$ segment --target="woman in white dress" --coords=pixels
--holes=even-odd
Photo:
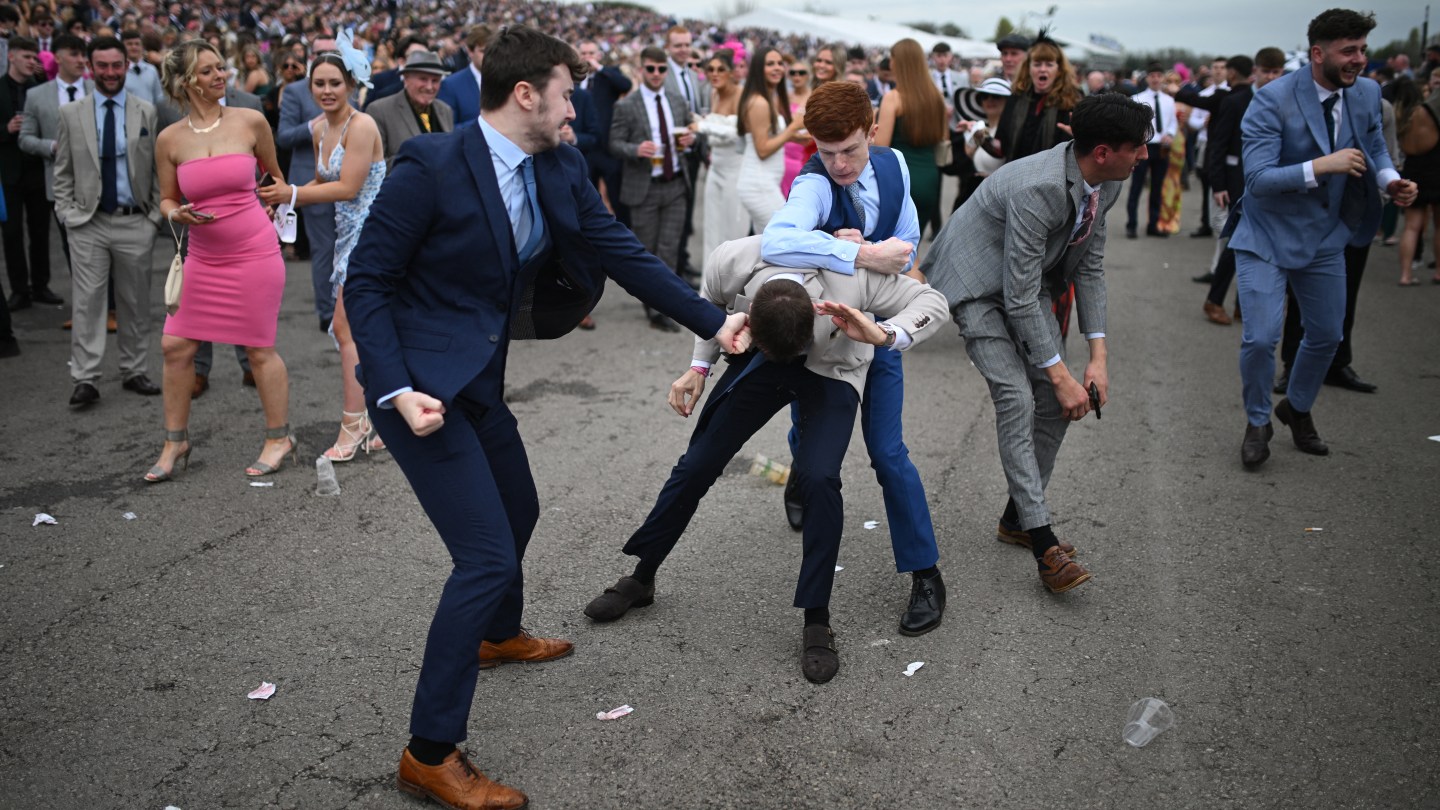
[[[740,114],[737,131],[744,137],[744,152],[737,187],[738,195],[748,214],[755,233],[761,233],[775,213],[784,203],[781,186],[785,168],[784,145],[789,142],[805,142],[808,138],[803,129],[803,115],[791,115],[785,79],[787,68],[782,54],[773,47],[758,51],[752,58],[739,104]]]
[[[703,191],[703,256],[706,261],[717,246],[724,242],[745,237],[749,232],[750,218],[738,196],[737,182],[743,157],[742,144],[737,132],[738,107],[741,90],[734,80],[734,66],[729,50],[721,49],[705,63],[705,73],[711,88],[711,112],[699,122],[700,131],[708,136],[711,147],[711,161]]]

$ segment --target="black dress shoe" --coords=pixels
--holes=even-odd
[[[84,407],[92,404],[96,402],[100,399],[100,394],[97,388],[93,384],[86,382],[80,382],[76,386],[69,401],[70,406]]]
[[[1324,384],[1339,387],[1358,392],[1367,393],[1375,393],[1379,386],[1363,381],[1350,366],[1345,366],[1339,369],[1331,371],[1324,380]]]
[[[1292,438],[1297,448],[1306,453],[1317,455],[1328,455],[1328,447],[1319,436],[1310,414],[1294,410],[1286,397],[1275,408],[1276,417],[1292,431]]]
[[[18,356],[21,352],[19,343],[15,338],[11,338],[0,340],[0,358],[8,358]]]
[[[1146,231],[1146,235],[1150,237],[1168,238],[1169,234],[1166,232],[1162,231],[1156,226],[1147,226]]]
[[[27,293],[16,292],[12,294],[8,300],[7,304],[9,311],[16,311],[26,309],[32,306],[32,301],[31,296]]]
[[[1201,275],[1192,277],[1192,281],[1198,284],[1203,284],[1208,285],[1213,283],[1214,277],[1214,273],[1208,272]]]
[[[584,610],[585,615],[598,622],[606,622],[615,620],[621,617],[632,607],[644,607],[654,603],[654,584],[645,585],[633,577],[626,576],[617,581],[616,585],[605,590],[601,595],[590,602]]]
[[[792,471],[785,486],[783,495],[784,505],[787,521],[791,528],[796,531],[801,531],[803,527],[803,505],[798,492],[797,478]]]
[[[1138,239],[1137,231],[1135,227],[1127,227],[1125,230],[1125,234],[1128,239]]]
[[[1289,369],[1285,369],[1277,378],[1272,389],[1273,393],[1283,395],[1287,393],[1289,380]]]
[[[802,672],[807,679],[813,683],[822,684],[831,680],[839,670],[838,656],[834,641],[834,634],[830,627],[819,624],[805,625],[802,640],[802,652],[801,656]]]
[[[330,318],[319,318],[319,331],[328,334],[330,330],[332,319]]]
[[[65,303],[64,299],[58,296],[48,289],[43,287],[32,291],[31,297],[34,302],[47,305],[61,305]]]
[[[1213,237],[1214,233],[1213,229],[1207,226],[1203,226],[1190,233],[1190,238],[1202,238]]]
[[[650,315],[649,322],[651,328],[666,332],[677,333],[681,331],[680,326],[673,320],[667,316],[658,312]]]
[[[1269,422],[1262,426],[1247,425],[1242,447],[1242,464],[1248,469],[1255,469],[1269,457],[1268,441],[1273,437],[1273,427]]]
[[[161,387],[150,381],[146,375],[141,374],[130,378],[122,383],[122,388],[146,396],[153,396],[160,395],[162,391]]]
[[[918,636],[927,633],[940,625],[945,607],[946,593],[941,573],[937,572],[933,577],[926,578],[912,577],[912,588],[908,607],[901,619],[899,631],[904,636]]]

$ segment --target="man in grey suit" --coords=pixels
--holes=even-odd
[[[71,375],[76,385],[69,404],[79,407],[91,405],[101,397],[97,387],[106,341],[106,285],[114,271],[120,365],[124,388],[149,397],[162,392],[147,376],[150,317],[149,281],[153,244],[160,219],[154,148],[158,127],[155,106],[125,93],[126,63],[122,43],[108,36],[90,42],[89,55],[96,93],[61,108],[53,178],[56,216],[69,231],[73,260]]]
[[[620,200],[630,207],[633,231],[645,248],[673,270],[679,270],[679,253],[684,225],[686,187],[692,182],[688,166],[680,153],[693,145],[696,136],[689,128],[689,111],[684,98],[664,86],[669,68],[664,50],[652,46],[642,50],[642,88],[617,102],[611,128],[610,151],[624,163]],[[646,311],[652,328],[678,333],[680,327],[666,315],[647,306]]]
[[[1151,108],[1114,93],[1084,98],[1073,113],[1074,141],[1005,165],[989,177],[943,228],[919,269],[951,303],[951,313],[964,338],[969,358],[987,380],[995,407],[999,449],[1011,496],[997,533],[998,539],[1032,548],[1043,584],[1053,592],[1066,591],[1088,580],[1091,574],[1069,556],[1053,533],[1044,494],[1067,425],[1107,401],[1106,302],[1102,263],[1106,237],[1105,215],[1117,200],[1123,180],[1145,156],[1153,119]],[[1082,383],[1075,380],[1062,360],[1063,345],[1050,303],[1070,284],[1074,283],[1080,328],[1089,343],[1090,357]]]
[[[53,38],[58,72],[55,79],[30,89],[26,94],[25,107],[26,114],[19,133],[19,146],[21,151],[41,157],[45,163],[45,187],[48,200],[54,205],[53,175],[55,155],[58,144],[59,112],[62,105],[78,101],[90,95],[94,88],[93,81],[84,78],[88,60],[84,41],[70,35],[61,35]],[[71,256],[66,228],[60,223],[59,228],[63,250],[68,266]]]
[[[145,54],[142,36],[138,30],[132,29],[123,32],[120,37],[124,45],[128,62],[126,86],[127,91],[157,106],[167,100],[162,88],[158,69],[144,58]]]
[[[287,183],[301,186],[315,178],[316,163],[311,122],[323,113],[306,84],[293,85],[282,93],[279,124],[276,140],[280,148],[293,150],[290,165],[285,167]],[[322,331],[328,331],[334,308],[334,291],[330,279],[333,269],[335,234],[335,215],[333,203],[302,206],[303,222],[311,248],[312,282],[316,314]],[[322,52],[335,50],[336,44],[333,38],[315,39],[312,57]]]
[[[429,51],[412,51],[406,62],[399,70],[403,88],[402,92],[386,96],[372,103],[366,111],[375,121],[381,136],[387,168],[403,143],[411,138],[424,134],[452,132],[455,128],[453,110],[444,102],[437,99],[441,81],[448,73],[441,63],[437,55]]]

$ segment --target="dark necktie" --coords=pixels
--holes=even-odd
[[[950,92],[948,88],[948,71],[940,71],[940,74],[942,86],[942,95],[948,100],[950,96]]]
[[[685,94],[688,109],[695,110],[695,101],[690,83],[690,78],[687,74],[687,69],[681,66],[678,76]]]
[[[866,226],[866,221],[865,210],[861,200],[860,191],[857,181],[846,186],[847,193],[857,214],[862,236],[865,234]]]
[[[101,210],[107,213],[113,213],[118,207],[117,176],[116,131],[115,101],[108,98],[105,102],[105,113],[103,130],[101,160],[102,164],[102,186],[100,206]]]
[[[1157,139],[1161,137],[1164,129],[1164,125],[1161,113],[1161,105],[1159,92],[1154,92],[1155,120],[1155,136]]]
[[[1086,240],[1090,235],[1097,212],[1100,193],[1098,189],[1087,196],[1084,210],[1074,236],[1068,246],[1077,246]]]
[[[671,150],[671,141],[663,105],[663,95],[657,94],[656,98],[657,114],[659,122],[660,137],[662,142],[662,151],[664,162],[662,173],[662,178],[667,181],[672,180],[674,176],[674,169]]]
[[[1333,114],[1335,106],[1341,97],[1341,92],[1338,91],[1334,93],[1322,103],[1323,115],[1331,151],[1335,149],[1335,126]]]
[[[533,156],[527,156],[522,163],[521,168],[527,197],[528,225],[528,233],[523,246],[519,252],[519,258],[522,265],[528,262],[534,255],[538,249],[542,239],[544,227],[539,205],[533,166]],[[522,216],[522,223],[526,220]]]
[[[68,86],[65,88],[69,96],[68,101],[73,103],[76,99],[77,89],[75,86]]]
[[[135,75],[139,76],[143,72],[140,66],[137,62],[137,64],[133,66],[133,71]]]

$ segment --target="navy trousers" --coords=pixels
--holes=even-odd
[[[802,537],[803,559],[793,605],[798,608],[828,607],[843,526],[840,468],[852,434],[859,397],[854,386],[813,373],[799,360],[783,364],[766,362],[758,352],[746,359],[734,358],[701,413],[695,431],[642,526],[631,537],[622,551],[647,560],[663,560],[673,549],[693,517],[701,499],[747,440],[789,403],[797,403],[803,436],[791,469],[804,504],[806,518]]]
[[[1168,168],[1170,147],[1157,144],[1150,144],[1153,148],[1149,150],[1147,158],[1139,162],[1131,177],[1131,183],[1127,200],[1127,230],[1132,231],[1137,229],[1138,204],[1142,192],[1146,186],[1147,172],[1149,181],[1148,217],[1147,228],[1155,228],[1160,220],[1160,210],[1163,197],[1163,184]]]
[[[416,437],[395,409],[372,408],[374,422],[449,552],[454,565],[443,589],[429,632],[412,710],[411,733],[427,739],[457,743],[464,740],[478,672],[478,650],[483,639],[499,640],[519,634],[523,602],[522,560],[539,514],[538,496],[515,418],[502,402],[487,409],[464,398],[463,392],[446,414],[443,428],[427,437]]]

